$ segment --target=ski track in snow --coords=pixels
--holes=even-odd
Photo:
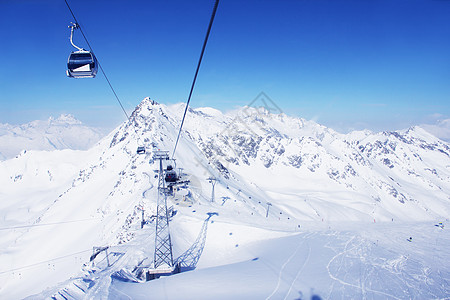
[[[117,289],[112,285],[111,284],[111,288],[115,291],[119,293],[119,294],[124,296],[128,299],[132,300],[133,298],[129,296],[129,295],[124,292]]]
[[[303,264],[297,273],[290,286],[288,292],[287,292],[285,297],[283,298],[286,300],[291,292],[293,287],[299,276],[302,272],[302,271],[308,262],[310,257],[311,252],[311,248],[308,242],[309,241],[306,241],[308,248],[308,254]]]
[[[335,283],[337,281],[330,272],[329,267],[332,261],[338,257],[342,256],[342,253],[346,252],[349,244],[354,238],[353,236],[351,239],[346,242],[344,249],[345,250],[337,254],[331,259],[327,265],[327,271],[329,275],[332,279],[334,279],[336,280],[332,283],[329,295],[328,295],[327,299],[329,299],[334,289]],[[343,257],[342,257],[339,265],[338,272],[339,272],[342,267],[343,261]]]
[[[291,261],[296,255],[302,247],[305,242],[305,239],[311,235],[312,234],[308,234],[304,237],[303,237],[302,241],[297,247],[295,250],[290,256],[284,263],[281,268],[278,275],[278,279],[277,284],[273,291],[272,292],[266,299],[267,300],[274,296],[275,294],[278,290],[280,286],[282,278],[283,272],[285,268]],[[305,262],[299,272],[300,272],[306,263],[306,260]],[[291,286],[292,288],[292,284],[293,284],[292,282]]]
[[[330,269],[330,265],[339,257],[341,257],[341,261],[336,275],[340,274],[343,265],[346,257],[347,253],[356,249],[360,248],[364,241],[362,241],[350,248],[348,248],[355,238],[353,235],[346,243],[343,251],[337,254],[328,262],[327,266],[327,270],[330,278],[338,282],[344,286],[349,286],[361,290],[362,294],[364,299],[365,298],[367,291],[389,297],[395,299],[401,299],[395,296],[384,292],[371,289],[364,286],[364,284],[367,280],[367,278],[361,282],[360,280],[360,286],[347,282],[333,275]],[[334,282],[327,298],[329,300],[334,289]],[[363,262],[362,254],[360,254],[360,261]],[[344,280],[347,274],[348,273],[344,273]],[[364,263],[360,265],[364,268]],[[407,281],[402,281],[405,283]]]

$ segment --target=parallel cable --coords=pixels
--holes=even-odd
[[[182,120],[173,152],[172,157],[173,159],[175,154],[175,153],[180,136],[184,122],[189,105],[190,101],[196,81],[199,70],[202,60],[203,56],[209,36],[214,19],[216,12],[218,6],[219,0],[216,0],[214,6],[210,21],[204,41],[200,56],[197,67],[191,87],[190,91],[186,105]]]

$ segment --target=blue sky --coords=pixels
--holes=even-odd
[[[450,0],[341,0],[253,1],[221,0],[191,102],[192,107],[210,106],[224,111],[249,104],[262,90],[287,114],[310,119],[342,131],[352,129],[393,130],[450,118]],[[186,101],[214,1],[161,1],[69,0],[70,4],[117,93],[129,113],[146,96],[166,104]],[[111,128],[126,119],[101,73],[94,79],[70,79],[65,76],[67,57],[74,48],[69,43],[69,23],[73,20],[63,0],[0,0],[0,38],[1,44],[0,67],[0,123],[18,124],[70,112],[86,124]],[[76,44],[88,48],[78,31],[74,39]]]

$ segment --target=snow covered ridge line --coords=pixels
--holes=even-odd
[[[343,199],[359,198],[366,205],[379,209],[379,202],[384,203],[389,198],[398,203],[416,203],[421,210],[441,214],[437,207],[431,208],[424,199],[438,191],[440,204],[446,206],[448,192],[450,157],[450,146],[417,126],[400,131],[373,133],[367,130],[341,134],[331,129],[311,121],[289,116],[283,113],[270,113],[264,102],[254,107],[245,107],[240,110],[224,113],[211,108],[190,109],[184,128],[184,145],[195,152],[189,159],[204,170],[199,176],[207,178],[221,176],[228,180],[240,178],[250,182],[258,191],[270,191],[282,189],[299,190],[291,196],[320,191],[328,198],[326,190],[331,189],[330,193],[343,192]],[[111,142],[110,147],[127,144],[134,139],[136,134],[141,135],[143,141],[160,145],[167,142],[170,148],[173,133],[179,125],[184,103],[167,107],[146,98],[135,110],[131,122],[117,130]],[[381,207],[392,214],[392,208],[384,207],[386,203]],[[311,208],[314,214],[318,214],[317,207]],[[428,194],[424,197],[423,192],[429,190]]]
[[[20,125],[0,124],[0,160],[10,159],[14,157],[24,150],[60,150],[64,149],[83,150],[87,150],[101,139],[105,134],[99,129],[87,126],[70,114],[63,114],[56,118],[51,117],[45,121],[38,120],[28,123]]]
[[[250,118],[260,121],[255,124],[261,129],[264,123],[263,118],[266,117],[272,117],[278,114],[282,114],[283,112],[273,100],[264,92],[260,92],[255,99],[254,99],[247,105],[236,111],[232,121],[228,123],[217,136],[222,138],[228,135],[239,134],[238,130],[239,125],[246,128],[247,132],[255,136],[258,135],[252,129],[252,128],[246,125],[245,119]],[[206,117],[211,110],[207,108],[203,108],[199,110],[191,110],[195,113],[197,112],[204,113],[201,111],[206,111]],[[221,169],[226,169],[230,161],[224,161],[222,165]],[[232,147],[228,147],[227,151],[231,151],[235,156],[240,154],[236,153]],[[221,157],[211,157],[209,158],[215,161],[219,161]],[[237,123],[238,127],[236,127]]]

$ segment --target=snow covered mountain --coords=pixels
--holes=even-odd
[[[129,121],[120,126],[88,151],[28,151],[15,158],[0,163],[0,230],[4,233],[0,242],[0,297],[20,298],[32,295],[32,299],[134,298],[145,299],[150,294],[158,298],[215,299],[308,298],[444,298],[450,295],[450,255],[446,249],[450,242],[448,230],[433,224],[447,221],[450,210],[450,146],[417,126],[401,132],[374,133],[367,131],[340,134],[314,122],[273,113],[262,107],[247,107],[225,114],[211,108],[189,109],[181,139],[175,154],[176,165],[189,184],[168,200],[176,212],[170,223],[175,259],[196,245],[197,256],[192,271],[138,285],[118,280],[116,274],[131,274],[136,265],[150,263],[153,258],[157,179],[154,172],[159,166],[151,157],[154,150],[173,150],[184,105],[165,106],[146,98],[136,108]],[[111,260],[89,260],[94,246],[110,246]],[[217,178],[213,203],[208,177]],[[137,155],[136,148],[145,145],[146,155]],[[147,224],[140,230],[142,210]],[[414,244],[406,239],[414,235]]]
[[[60,150],[64,149],[85,150],[92,146],[104,136],[99,130],[84,125],[72,115],[68,114],[62,114],[55,120],[52,116],[46,121],[37,120],[29,123],[20,125],[0,124],[0,160],[10,159],[14,157],[24,150]]]
[[[283,208],[297,217],[301,215],[306,219],[314,219],[320,216],[333,219],[359,220],[369,215],[376,219],[388,220],[397,217],[404,219],[426,219],[448,215],[449,191],[450,148],[448,144],[436,138],[419,127],[414,127],[404,131],[375,133],[367,132],[355,132],[344,135],[310,121],[289,117],[283,114],[273,115],[266,110],[249,107],[229,115],[222,115],[216,111],[208,115],[208,110],[193,110],[186,124],[186,136],[194,141],[209,161],[226,178],[238,174],[257,189],[265,191],[269,195],[275,195],[279,202],[283,198]],[[337,210],[329,210],[330,203],[335,203]],[[345,218],[341,215],[345,207]],[[298,200],[303,200],[304,204],[299,204]]]

